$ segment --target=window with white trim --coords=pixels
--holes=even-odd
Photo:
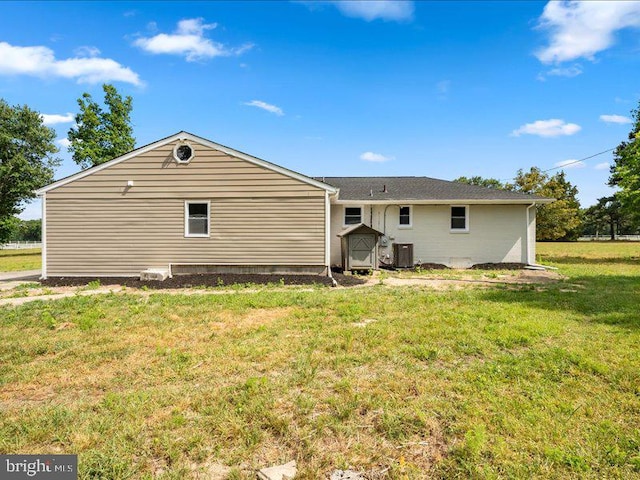
[[[399,227],[403,228],[402,227],[406,228],[411,227],[412,223],[411,218],[411,206],[399,206]]]
[[[345,207],[344,212],[344,225],[354,225],[362,223],[362,207]]]
[[[173,152],[173,156],[175,161],[180,164],[187,164],[193,159],[194,155],[194,149],[189,143],[182,141],[175,145]]]
[[[210,201],[185,201],[185,237],[209,237],[210,217]]]
[[[452,232],[464,232],[468,231],[468,206],[451,206],[450,214],[450,228]]]

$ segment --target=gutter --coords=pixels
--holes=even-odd
[[[463,204],[494,205],[507,205],[524,204],[529,205],[532,201],[535,204],[545,204],[552,203],[556,199],[546,198],[538,198],[532,199],[528,198],[520,199],[493,199],[489,200],[456,198],[458,199],[440,199],[436,200],[406,199],[374,200],[367,199],[357,200],[344,200],[336,199],[333,203],[341,205],[361,205],[364,203],[374,205],[454,205]]]

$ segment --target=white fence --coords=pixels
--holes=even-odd
[[[578,238],[578,241],[611,241],[610,235],[603,235],[605,234],[596,236],[597,235],[582,236]],[[640,241],[640,235],[616,235],[615,238],[616,241]]]
[[[43,243],[39,242],[9,242],[11,243],[0,244],[0,249],[5,250],[24,249],[28,249],[41,248]]]

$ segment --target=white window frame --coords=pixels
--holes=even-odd
[[[193,147],[189,142],[185,141],[180,141],[174,146],[173,153],[173,157],[177,164],[188,164],[195,156],[195,151]],[[191,155],[188,159],[182,160],[178,157],[177,150],[183,146],[188,146],[191,151]]]
[[[342,219],[343,217],[343,227],[350,227],[357,224],[347,224],[346,221],[346,209],[349,208],[359,208],[360,210],[360,222],[358,223],[363,223],[364,213],[364,206],[362,205],[344,205],[343,214]]]
[[[410,205],[401,205],[399,206],[398,221],[398,229],[411,229],[413,224],[413,207]],[[402,208],[408,208],[409,210],[409,223],[407,224],[401,224],[400,221],[400,212]]]
[[[184,234],[185,238],[209,238],[211,231],[211,215],[210,200],[185,200],[184,205]],[[191,234],[189,231],[189,204],[207,204],[207,234]]]
[[[448,218],[450,233],[469,233],[469,205],[450,205]],[[465,228],[452,228],[451,223],[453,216],[453,208],[465,208]]]

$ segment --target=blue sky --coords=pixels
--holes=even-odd
[[[62,177],[78,170],[63,144],[77,110],[76,99],[85,91],[102,100],[101,83],[114,83],[121,93],[134,97],[133,125],[138,147],[183,129],[311,176],[386,175],[423,175],[446,179],[473,175],[509,179],[521,168],[537,167],[548,169],[616,146],[630,131],[629,117],[640,96],[640,2],[320,2],[146,2],[2,2],[3,29],[0,33],[0,96],[11,104],[26,104],[42,113],[47,123],[57,130],[64,162],[55,176]],[[583,207],[612,192],[606,185],[610,153],[565,168],[568,177],[579,189]],[[28,205],[22,218],[39,218],[39,205]]]

